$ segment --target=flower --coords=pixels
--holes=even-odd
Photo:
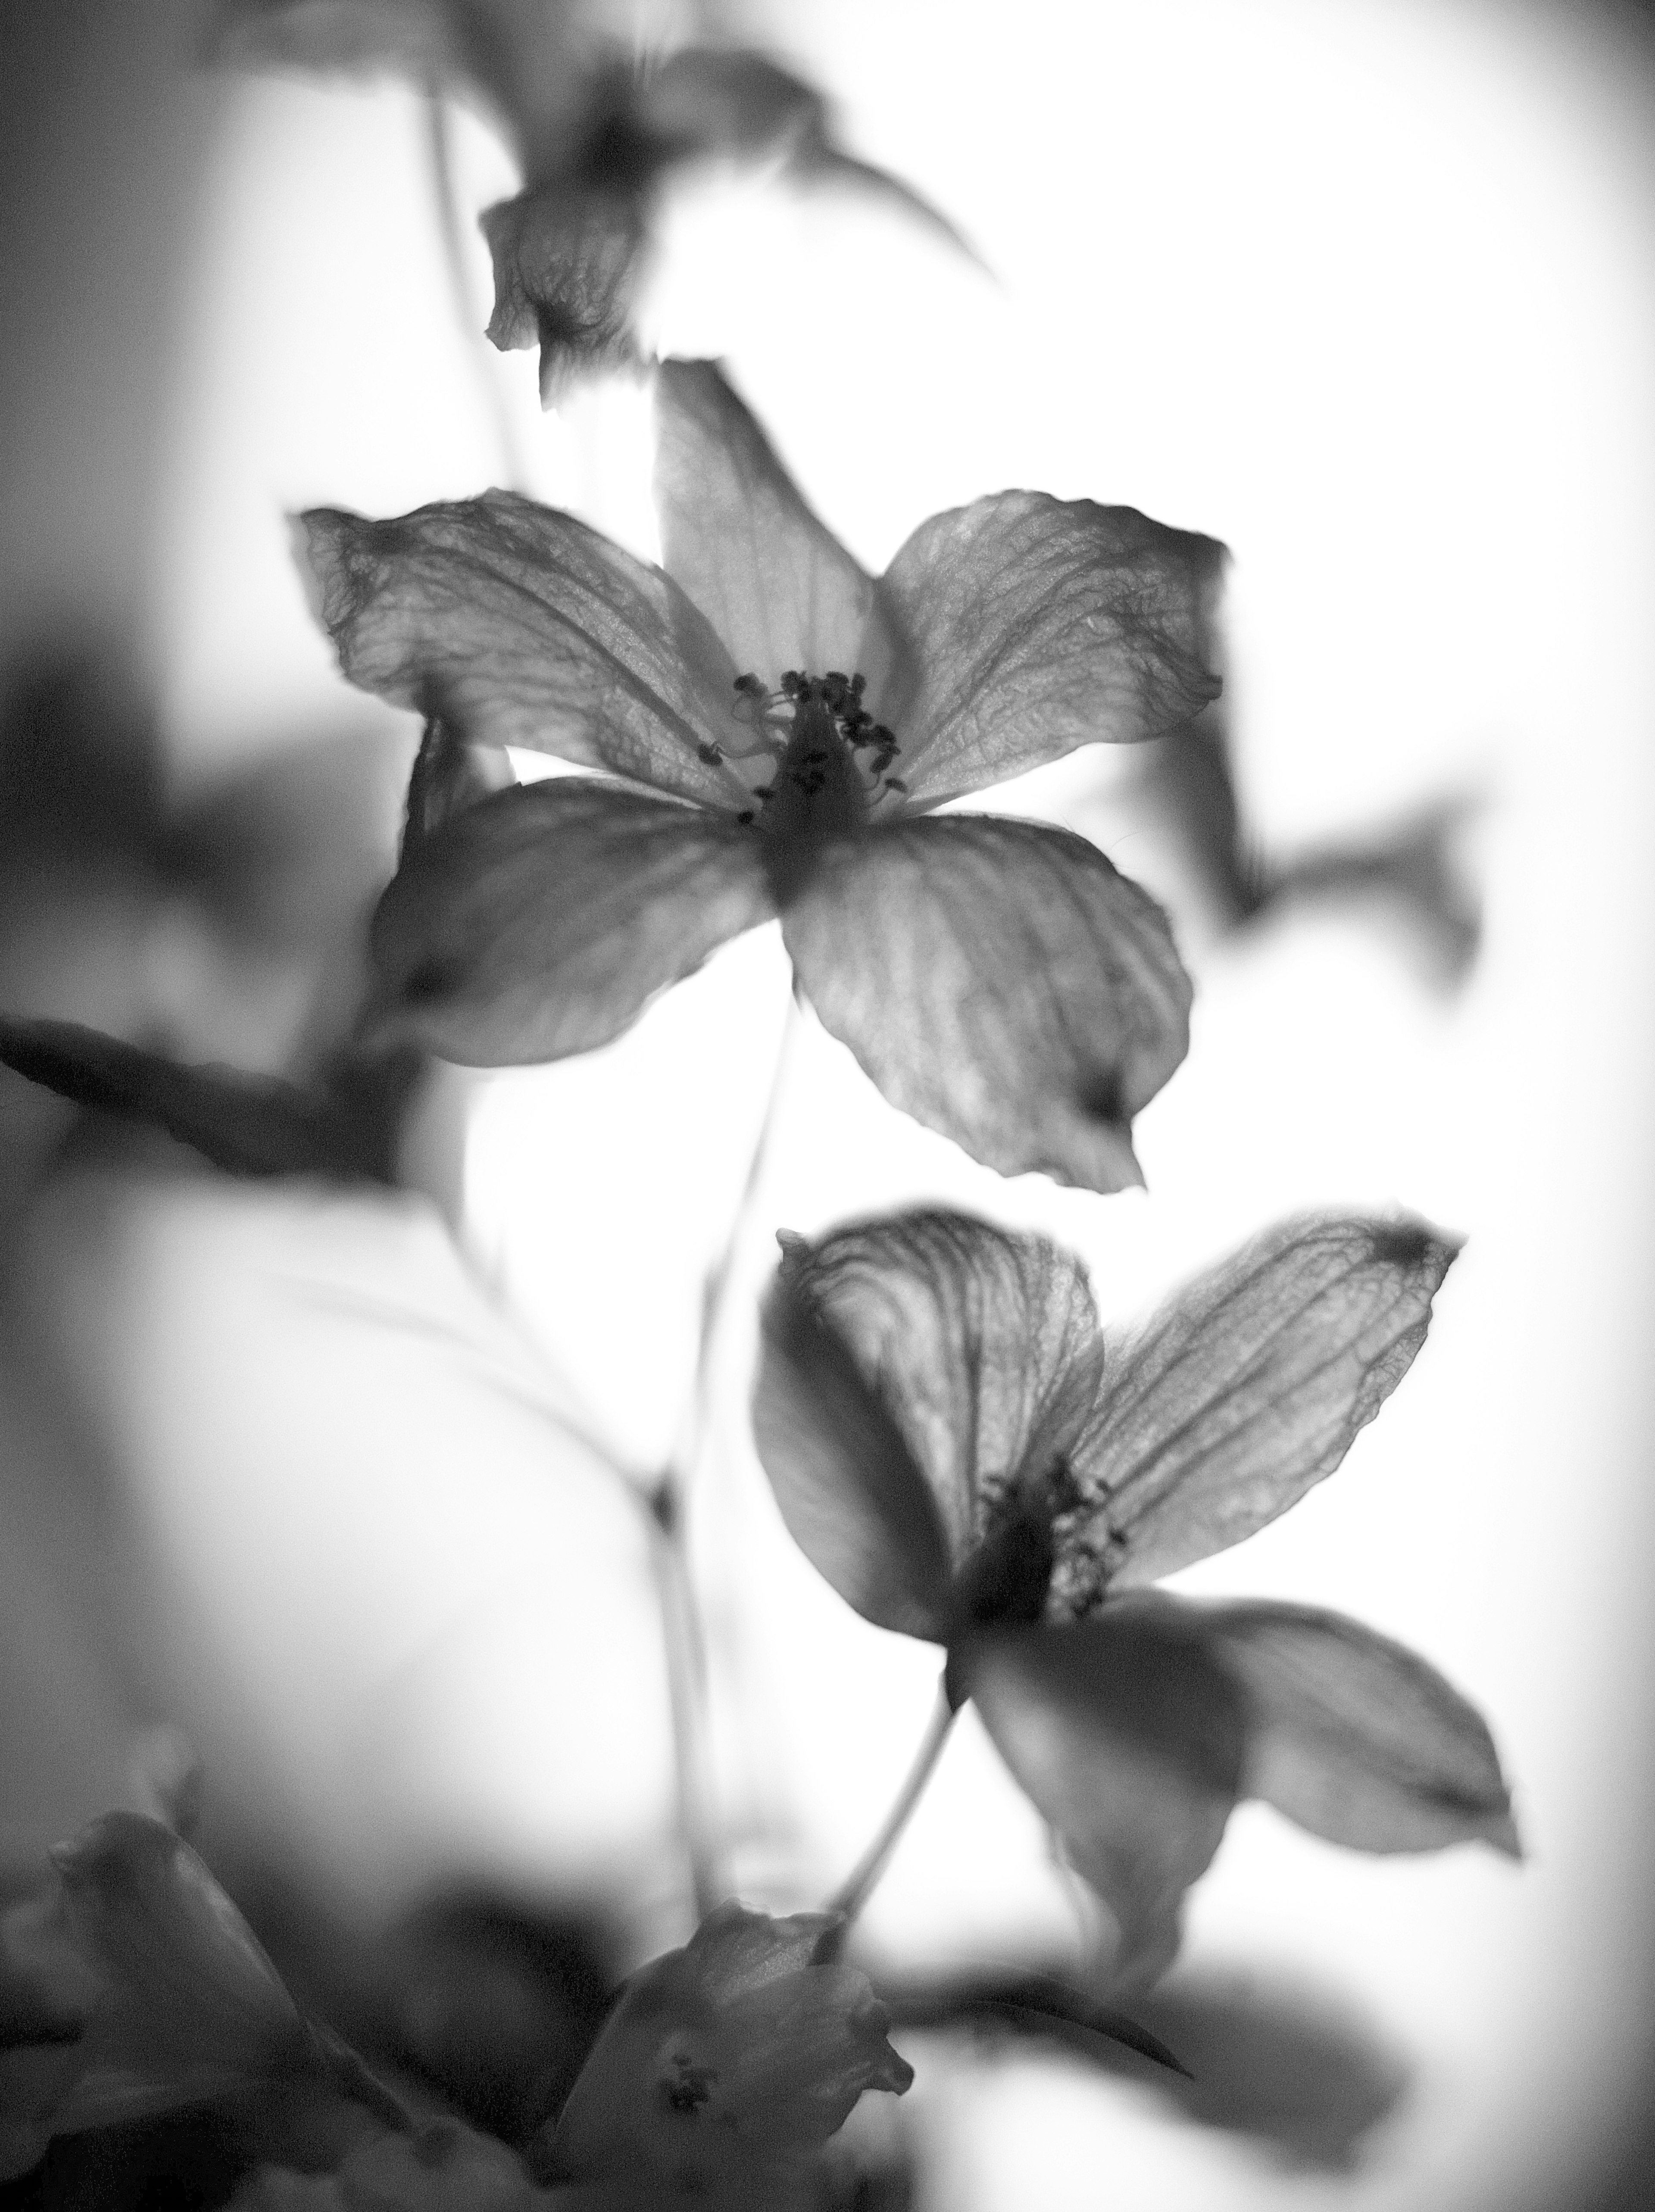
[[[1160,909],[1082,838],[1048,825],[934,809],[1091,742],[1137,742],[1177,726],[1216,695],[1207,625],[1222,548],[1125,509],[1011,490],[930,518],[873,581],[807,508],[748,411],[712,362],[668,362],[659,373],[656,488],[666,569],[647,567],[570,516],[500,491],[378,522],[331,508],[301,517],[299,534],[323,620],[350,679],[479,744],[536,747],[626,781],[560,777],[495,793],[411,842],[373,925],[381,1036],[478,1066],[551,1060],[605,1043],[727,939],[779,913],[799,988],[891,1101],[1004,1173],[1031,1169],[1106,1192],[1140,1179],[1129,1126],[1185,1053],[1190,988]]]
[[[502,130],[522,165],[524,189],[481,217],[493,260],[496,298],[487,335],[502,351],[539,346],[541,401],[550,406],[572,371],[622,366],[637,359],[632,310],[660,194],[673,176],[698,161],[770,162],[795,182],[842,182],[878,194],[966,251],[952,226],[908,187],[836,144],[827,100],[806,82],[751,48],[692,46],[640,59],[601,34],[602,8],[580,8],[568,0],[228,0],[213,35],[213,50],[224,59],[344,70],[388,70],[472,100]]]
[[[1112,1968],[1118,1981],[1147,1980],[1176,1951],[1182,1895],[1208,1865],[1236,1800],[1258,1796],[1318,1836],[1372,1851],[1420,1850],[1476,1837],[1517,1855],[1508,1794],[1486,1726],[1424,1660],[1349,1619],[1300,1604],[1191,1601],[1141,1586],[1252,1534],[1330,1473],[1414,1359],[1455,1246],[1420,1223],[1328,1215],[1281,1223],[1177,1294],[1137,1334],[1105,1338],[1080,1264],[1043,1237],[1006,1231],[956,1213],[920,1210],[837,1231],[814,1246],[790,1237],[765,1311],[754,1417],[758,1449],[791,1534],[841,1596],[875,1625],[946,1645],[950,1701],[972,1699],[1002,1757],[1105,1903],[1119,1932]]]
[[[906,2091],[913,2072],[886,2040],[887,2014],[865,1975],[835,1957],[842,1922],[834,1915],[805,1913],[776,1919],[727,1902],[707,1917],[687,1947],[660,1957],[629,1980],[563,2111],[531,2160],[544,2179],[612,2191],[612,2201],[645,2205],[679,2198],[723,2207],[788,2205],[807,2193],[815,2158],[866,2090]]]

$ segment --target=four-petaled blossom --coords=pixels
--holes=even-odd
[[[501,491],[379,522],[328,508],[302,517],[304,550],[346,676],[397,703],[433,712],[432,739],[537,748],[610,773],[610,779],[560,777],[496,793],[411,839],[373,927],[385,1035],[472,1065],[545,1061],[603,1044],[629,1025],[654,991],[693,971],[720,943],[779,913],[799,988],[891,1101],[1003,1173],[1032,1170],[1102,1191],[1139,1180],[1129,1127],[1185,1053],[1190,988],[1160,909],[1082,838],[1042,823],[933,810],[1089,743],[1147,740],[1183,723],[1216,694],[1207,626],[1222,548],[1125,509],[1011,490],[933,517],[910,537],[882,578],[872,580],[805,505],[751,416],[711,362],[668,362],[659,374],[656,489],[666,568],[647,567],[572,517]]]
[[[833,1914],[801,1914],[778,1919],[727,1903],[708,1916],[688,1946],[660,1958],[630,1978],[538,2155],[530,2157],[545,2179],[605,2191],[600,2201],[648,2205],[680,2200],[726,2207],[775,2208],[810,2203],[813,2160],[866,2090],[905,2091],[913,2072],[886,2040],[887,2014],[864,1974],[835,1957],[842,1922]]]
[[[520,161],[525,188],[482,216],[494,264],[496,298],[487,336],[502,350],[539,347],[541,400],[551,405],[571,372],[624,365],[637,358],[632,315],[662,188],[689,165],[714,161],[772,164],[797,183],[844,183],[876,193],[961,246],[947,221],[889,174],[845,153],[834,141],[827,101],[808,83],[752,49],[690,46],[666,55],[636,56],[601,36],[601,10],[560,0],[228,0],[214,36],[215,49],[226,58],[350,70],[386,69],[471,100],[502,128]]]
[[[1117,1978],[1147,1979],[1176,1950],[1182,1894],[1209,1863],[1236,1800],[1258,1796],[1316,1834],[1369,1851],[1416,1850],[1477,1837],[1515,1855],[1518,1844],[1497,1755],[1479,1716],[1422,1659],[1345,1617],[1297,1604],[1189,1601],[1141,1585],[1244,1540],[1330,1473],[1414,1359],[1455,1247],[1418,1223],[1327,1216],[1280,1224],[1175,1297],[1136,1334],[1104,1338],[1080,1264],[1048,1242],[951,1213],[920,1211],[838,1231],[814,1246],[790,1237],[766,1310],[754,1417],[759,1451],[788,1528],[839,1594],[874,1624],[946,1645],[950,1700],[971,1698],[1012,1772],[1059,1833],[1117,1923]]]

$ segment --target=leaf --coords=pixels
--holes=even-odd
[[[767,1304],[758,1403],[767,1440],[759,1448],[794,1536],[843,1596],[879,1625],[946,1640],[950,1618],[939,1614],[938,1573],[957,1578],[955,1597],[982,1620],[1009,1610],[1039,1616],[1050,1555],[1039,1556],[1040,1535],[1051,1514],[1051,1492],[1100,1381],[1102,1343],[1084,1268],[1044,1237],[1010,1233],[962,1214],[918,1209],[836,1231],[815,1247],[789,1237],[778,1280]],[[910,1581],[924,1589],[929,1626],[869,1602],[882,1562],[912,1559]],[[843,1558],[829,1563],[830,1530],[846,1546],[855,1525],[867,1560],[855,1574]],[[1028,1529],[1035,1534],[1030,1588],[1019,1553],[988,1540]],[[871,1492],[878,1471],[886,1469],[891,1502],[881,1513]],[[924,1485],[925,1514],[911,1493],[916,1480]],[[779,1371],[795,1373],[785,1393]]]
[[[1298,1218],[1276,1224],[1169,1300],[1138,1334],[1111,1345],[1104,1394],[1077,1457],[1077,1474],[1112,1532],[1111,1580],[1117,1587],[1143,1583],[1237,1544],[1275,1518],[1332,1471],[1409,1368],[1427,1331],[1432,1298],[1455,1256],[1456,1243],[1417,1222],[1329,1215]]]
[[[370,932],[380,992],[370,1019],[377,1039],[413,1040],[461,1064],[497,1066],[551,1060],[591,1049],[623,1032],[655,992],[693,972],[718,945],[775,911],[755,836],[732,820],[590,778],[560,777],[502,791],[453,818],[406,860],[383,896]]]
[[[186,1066],[74,1023],[0,1018],[0,1060],[27,1078],[82,1105],[162,1129],[231,1174],[254,1179],[296,1173],[392,1182],[397,1112],[406,1087],[406,1068],[383,1062],[340,1072],[341,1087],[336,1095],[311,1091],[276,1078],[250,1075],[222,1066]]]
[[[863,654],[864,635],[874,602],[872,580],[805,503],[753,416],[711,362],[671,360],[661,364],[655,380],[658,438],[654,488],[666,568],[716,630],[742,673],[756,673],[772,691],[787,669],[882,677],[894,651],[889,641],[877,646],[884,664],[871,668]]]
[[[493,261],[495,301],[486,335],[501,351],[540,348],[538,388],[543,408],[554,406],[575,374],[622,368],[639,359],[631,322],[648,240],[642,206],[636,192],[605,185],[590,186],[561,174],[488,209],[480,219]]]
[[[783,1265],[762,1307],[761,1357],[752,1411],[756,1448],[789,1532],[813,1565],[854,1609],[878,1626],[940,1643],[948,1634],[948,1540],[932,1492],[910,1453],[899,1416],[881,1397],[814,1291],[812,1256],[800,1239],[783,1238]]]
[[[910,641],[918,688],[887,717],[903,744],[898,769],[912,802],[929,805],[1002,781],[1091,742],[1135,743],[1176,730],[1219,694],[1221,681],[1212,670],[1211,615],[1225,550],[1213,539],[1161,526],[1135,510],[1012,490],[929,518],[902,545],[878,590],[897,633]]]
[[[735,670],[714,633],[673,582],[569,515],[497,489],[474,500],[434,503],[402,517],[378,522],[335,509],[314,509],[297,519],[298,556],[315,584],[317,614],[333,639],[349,680],[397,705],[423,710],[434,695],[473,743],[532,748],[607,770],[674,795],[735,811],[747,803],[748,789],[710,753],[721,738],[740,742],[744,727],[733,716]]]
[[[665,2194],[697,2195],[724,2204],[721,2189],[749,2185],[818,2149],[838,2129],[865,2090],[905,2091],[913,2072],[886,2040],[887,2014],[862,1972],[824,1957],[840,1933],[837,1917],[804,1914],[777,1921],[729,1902],[708,1916],[688,1946],[654,1961],[627,1982],[554,2129],[530,2154],[539,2178],[569,2181],[657,2182]]]
[[[1177,1948],[1182,1896],[1210,1863],[1239,1787],[1244,1753],[1242,1698],[1177,1607],[1156,1595],[1115,1601],[1084,1623],[987,1630],[956,1649],[950,1663],[1014,1778],[1063,1839],[1076,1869],[1098,1892],[1118,1929],[1110,1976],[1114,1984],[1145,1984],[1165,1968]]]
[[[828,850],[784,916],[784,936],[801,986],[824,1026],[846,1044],[888,1100],[1004,1175],[1037,1170],[1065,1182],[1109,1193],[1142,1181],[1130,1143],[1130,1121],[1170,1077],[1187,1050],[1190,988],[1160,908],[1082,838],[1046,825],[964,814],[891,822]]]
[[[1243,1794],[1264,1800],[1310,1832],[1341,1844],[1376,1852],[1417,1851],[1479,1838],[1514,1858],[1522,1855],[1497,1753],[1482,1716],[1433,1668],[1407,1648],[1349,1619],[1313,1607],[1253,1601],[1203,1607],[1207,1647],[1245,1692],[1248,1747],[1242,1780]]]

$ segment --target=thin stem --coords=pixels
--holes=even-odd
[[[670,1473],[662,1484],[652,1519],[651,1554],[661,1614],[672,1723],[678,1815],[688,1863],[697,1923],[727,1893],[706,1784],[707,1658],[699,1613],[689,1573],[677,1484]]]
[[[526,471],[502,393],[478,345],[481,325],[468,277],[465,246],[453,160],[452,128],[447,103],[435,84],[429,87],[426,101],[427,138],[439,228],[453,302],[493,426],[506,486],[526,491]]]
[[[934,1771],[955,1717],[956,1709],[947,1697],[945,1684],[940,1682],[931,1718],[908,1774],[882,1826],[850,1874],[823,1909],[852,1920],[861,1910],[883,1875],[889,1860]]]

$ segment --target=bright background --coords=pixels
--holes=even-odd
[[[1481,958],[1457,995],[1434,991],[1384,918],[1352,906],[1294,908],[1220,939],[1139,811],[1121,763],[1089,755],[995,795],[994,805],[1065,820],[1171,901],[1199,988],[1188,1064],[1137,1124],[1149,1192],[1111,1199],[1005,1182],[885,1108],[846,1054],[806,1019],[794,1042],[754,1233],[740,1267],[746,1291],[769,1267],[769,1231],[938,1197],[1060,1237],[1086,1255],[1104,1316],[1135,1312],[1276,1214],[1306,1205],[1401,1203],[1468,1235],[1429,1344],[1345,1469],[1283,1522],[1178,1581],[1188,1589],[1306,1599],[1359,1615],[1427,1654],[1487,1711],[1518,1788],[1522,1872],[1473,1850],[1394,1862],[1341,1853],[1246,1807],[1190,1904],[1191,1966],[1244,1973],[1256,1964],[1352,2004],[1418,2067],[1413,2093],[1352,2177],[1287,2173],[1254,2150],[1172,2124],[1142,2093],[1058,2068],[942,2079],[917,2109],[940,2162],[936,2206],[1461,2208],[1586,2202],[1581,2163],[1637,2094],[1648,2055],[1651,595],[1649,77],[1640,46],[1604,16],[1375,0],[794,0],[738,19],[764,31],[837,96],[848,139],[949,212],[995,272],[992,282],[871,205],[715,179],[681,197],[648,310],[662,350],[719,353],[829,523],[876,569],[932,510],[1013,483],[1138,505],[1232,552],[1228,697],[1243,805],[1279,856],[1402,817],[1469,788],[1485,802],[1465,837],[1487,906]],[[640,1954],[676,1938],[660,1656],[636,1515],[529,1400],[579,1398],[586,1419],[640,1466],[668,1450],[689,1380],[700,1271],[721,1243],[763,1108],[787,1001],[786,965],[773,931],[719,954],[618,1043],[587,1060],[486,1079],[454,1079],[425,1133],[504,1322],[454,1261],[435,1215],[417,1201],[374,1201],[89,1173],[57,1185],[35,1211],[15,1339],[70,1381],[77,1434],[112,1471],[100,1539],[149,1595],[114,1634],[84,1593],[48,1685],[64,1772],[56,1817],[87,1817],[125,1705],[182,1720],[203,1748],[223,1819],[280,1828],[306,1865],[347,1895],[387,1911],[439,1869],[558,1880],[624,1906]],[[545,422],[527,356],[499,362],[462,338],[444,279],[418,102],[396,89],[178,80],[169,125],[195,166],[172,203],[143,201],[167,272],[169,369],[121,433],[149,440],[138,596],[174,775],[204,792],[271,749],[329,732],[383,764],[382,842],[411,735],[402,719],[345,692],[289,563],[283,510],[319,501],[392,513],[508,471],[648,550],[647,407],[625,388],[588,393]],[[718,1370],[727,1450],[697,1504],[697,1559],[709,1611],[721,1786],[739,1881],[758,1901],[812,1900],[865,1840],[924,1723],[935,1656],[867,1628],[788,1545],[741,1436],[751,1299],[738,1297]],[[1013,1954],[1076,1939],[1044,1835],[968,1716],[866,1922],[871,1946],[904,1960]],[[180,914],[147,925],[137,982],[198,1054],[274,1063],[306,1033],[315,980],[238,969]],[[45,552],[72,586],[101,488],[94,409],[46,441],[83,489],[59,497],[36,451]],[[21,1476],[8,1570],[20,1604],[46,1553],[75,1585],[79,1542]],[[457,126],[462,190],[482,205],[511,172],[480,125]],[[484,402],[488,379],[511,424],[503,454]]]

